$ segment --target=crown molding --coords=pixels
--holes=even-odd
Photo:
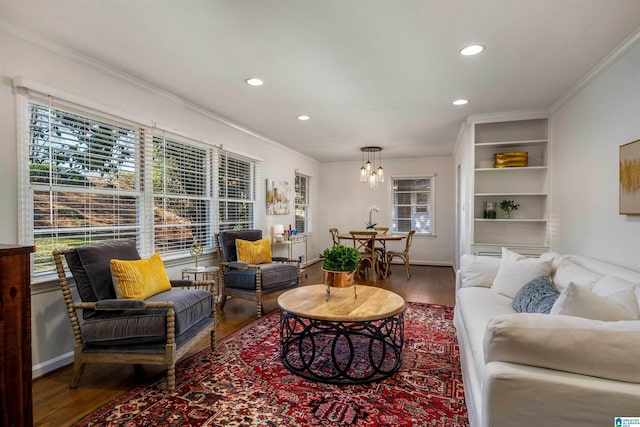
[[[202,115],[239,131],[273,146],[305,158],[319,165],[319,161],[299,152],[272,139],[258,133],[218,114],[198,104],[176,95],[120,69],[90,56],[80,53],[74,50],[36,35],[7,22],[4,18],[0,17],[0,30],[32,44],[50,51],[105,75],[115,78],[131,85],[136,86],[168,100],[175,104],[189,109]]]
[[[553,114],[578,93],[592,82],[631,49],[640,41],[640,28],[639,28],[628,37],[615,49],[606,56],[592,69],[588,72],[552,104],[549,110]]]

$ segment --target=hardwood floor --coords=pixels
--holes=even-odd
[[[34,425],[57,427],[70,425],[92,411],[137,385],[148,383],[164,377],[164,370],[159,367],[149,366],[136,370],[131,365],[87,365],[77,389],[68,389],[72,370],[69,365],[33,380],[33,389]],[[453,306],[455,302],[455,279],[453,269],[449,267],[411,266],[412,278],[407,280],[403,265],[391,265],[392,274],[385,278],[376,282],[357,277],[357,284],[383,287],[393,291],[402,296],[406,301],[421,302]],[[219,312],[219,323],[217,331],[217,339],[224,337],[255,319],[255,306],[250,302],[237,299],[228,299],[224,312]],[[323,273],[319,262],[308,268],[302,276],[301,285],[323,283]],[[265,312],[278,308],[275,299],[265,303]],[[196,351],[204,348],[209,344],[204,340]]]

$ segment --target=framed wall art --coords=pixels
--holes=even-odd
[[[266,215],[280,215],[289,214],[289,205],[291,189],[288,181],[279,181],[267,179],[266,182]]]
[[[620,214],[633,215],[640,215],[640,140],[637,140],[620,146],[620,162],[619,166],[620,170],[619,201],[619,210]]]

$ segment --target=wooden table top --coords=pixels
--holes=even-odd
[[[387,234],[383,234],[379,233],[374,236],[375,241],[376,240],[381,241],[399,241],[407,237],[405,236],[407,235]],[[351,234],[345,233],[341,233],[337,235],[337,237],[342,240],[352,240],[353,238]]]
[[[278,304],[281,309],[302,317],[310,319],[344,322],[356,322],[377,320],[391,317],[405,310],[405,303],[402,297],[388,290],[370,286],[356,285],[357,298],[354,298],[354,287],[338,288],[331,288],[330,296],[327,302],[326,284],[318,284],[298,287],[285,292],[278,297]]]

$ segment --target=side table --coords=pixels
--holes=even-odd
[[[201,276],[200,280],[214,280],[216,283],[217,295],[215,295],[215,303],[217,304],[221,302],[221,294],[220,283],[219,277],[220,271],[219,267],[215,266],[209,266],[205,267],[197,267],[199,268],[191,267],[183,268],[181,272],[182,272],[182,280],[191,280],[198,281],[198,275],[202,275]]]

